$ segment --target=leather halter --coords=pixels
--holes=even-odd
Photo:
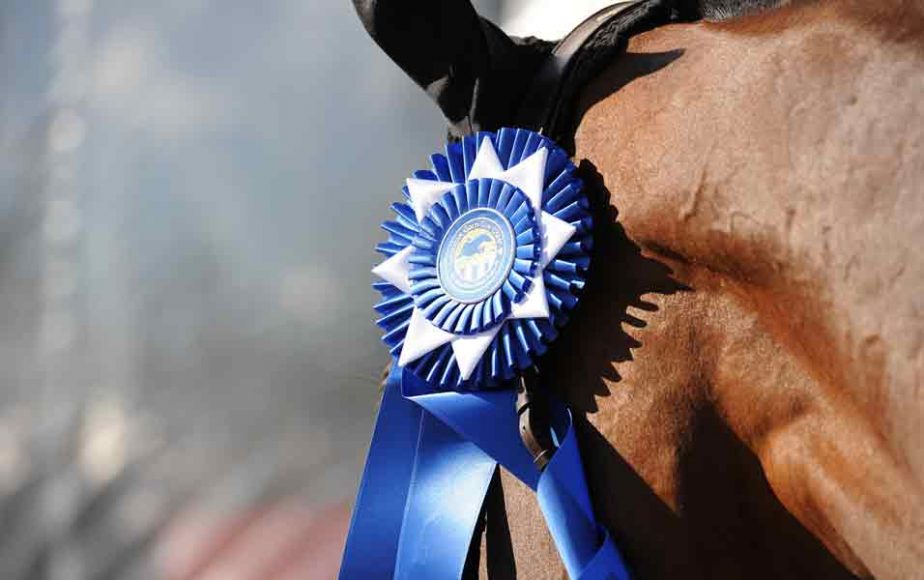
[[[627,0],[612,5],[598,11],[586,19],[555,45],[545,62],[538,71],[534,80],[518,113],[518,125],[527,126],[541,132],[551,127],[562,106],[560,98],[563,86],[572,80],[576,57],[590,38],[612,19],[625,17],[629,10],[642,4],[644,0]]]
[[[639,33],[668,23],[696,18],[696,14],[689,14],[673,0],[625,0],[604,8],[586,19],[556,44],[537,73],[519,109],[515,124],[545,134],[569,149],[572,136],[574,102],[581,88],[596,76],[624,50],[629,38]]]

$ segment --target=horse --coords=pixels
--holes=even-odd
[[[481,269],[492,263],[494,256],[497,250],[495,240],[486,234],[480,233],[473,239],[464,242],[456,261],[457,265],[456,268],[460,270],[475,269]]]
[[[924,8],[919,2],[799,2],[718,21],[672,24],[633,37],[625,53],[580,92],[574,153],[609,219],[599,228],[597,250],[584,302],[543,367],[547,382],[587,418],[581,424],[583,454],[596,508],[639,578],[922,577],[924,570],[924,453],[921,449],[924,263],[914,253],[924,242],[924,49]],[[564,578],[532,495],[512,477],[502,477],[510,542],[492,550],[511,553],[519,578]]]
[[[696,15],[634,35],[623,53],[579,90],[573,109],[573,155],[597,208],[596,251],[583,303],[543,362],[543,381],[575,410],[585,466],[596,510],[639,578],[924,577],[924,453],[921,449],[924,263],[914,253],[924,242],[924,33],[924,6],[918,2],[700,0],[675,5]],[[354,0],[372,36],[441,106],[455,132],[491,127],[525,96],[487,71],[482,54],[493,54],[516,81],[535,72],[542,41],[527,41],[512,49],[493,27],[481,24],[490,50],[475,50],[471,34],[460,32],[447,41],[457,50],[419,51],[413,59],[438,54],[437,61],[407,65],[388,37],[382,18],[414,3],[430,25],[426,10],[458,11],[456,23],[473,21],[465,7],[424,7],[425,3]],[[487,503],[487,532],[481,542],[480,573],[485,577],[558,578],[566,577],[532,494],[512,476],[502,474],[500,489]],[[501,51],[522,56],[516,76]],[[452,57],[473,50],[465,67],[452,65]]]

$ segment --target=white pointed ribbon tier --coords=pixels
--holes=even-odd
[[[505,171],[490,140],[484,138],[467,179],[489,178],[501,180],[521,190],[529,200],[536,215],[541,236],[542,252],[530,291],[520,302],[512,304],[510,318],[549,318],[549,309],[542,271],[554,258],[575,232],[574,226],[542,210],[543,185],[548,151],[542,148]],[[415,307],[412,313],[398,363],[401,367],[450,342],[463,381],[469,378],[502,325],[503,321],[486,331],[473,335],[457,335],[445,331],[433,324]],[[444,194],[458,184],[454,183],[410,178],[406,182],[418,223],[422,221],[431,207]],[[408,246],[374,268],[372,272],[404,292],[410,294],[409,272],[410,266],[408,260],[414,246]]]

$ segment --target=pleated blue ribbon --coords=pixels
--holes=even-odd
[[[410,579],[455,579],[461,576],[473,533],[492,477],[498,463],[537,492],[540,507],[570,578],[585,580],[630,578],[623,561],[608,533],[595,521],[569,410],[559,404],[554,410],[554,429],[559,446],[545,470],[539,473],[519,436],[513,390],[460,393],[451,391],[439,392],[410,372],[393,365],[386,386],[354,511],[340,574],[341,580]]]

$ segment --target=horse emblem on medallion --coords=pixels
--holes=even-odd
[[[457,247],[454,252],[454,270],[459,279],[469,283],[473,283],[482,278],[498,263],[498,242],[489,229],[481,227],[475,227],[461,238]]]
[[[471,302],[483,300],[497,290],[506,278],[513,263],[515,245],[512,227],[507,218],[492,209],[478,208],[463,215],[449,229],[440,246],[438,262],[439,280],[447,294],[462,302]]]

